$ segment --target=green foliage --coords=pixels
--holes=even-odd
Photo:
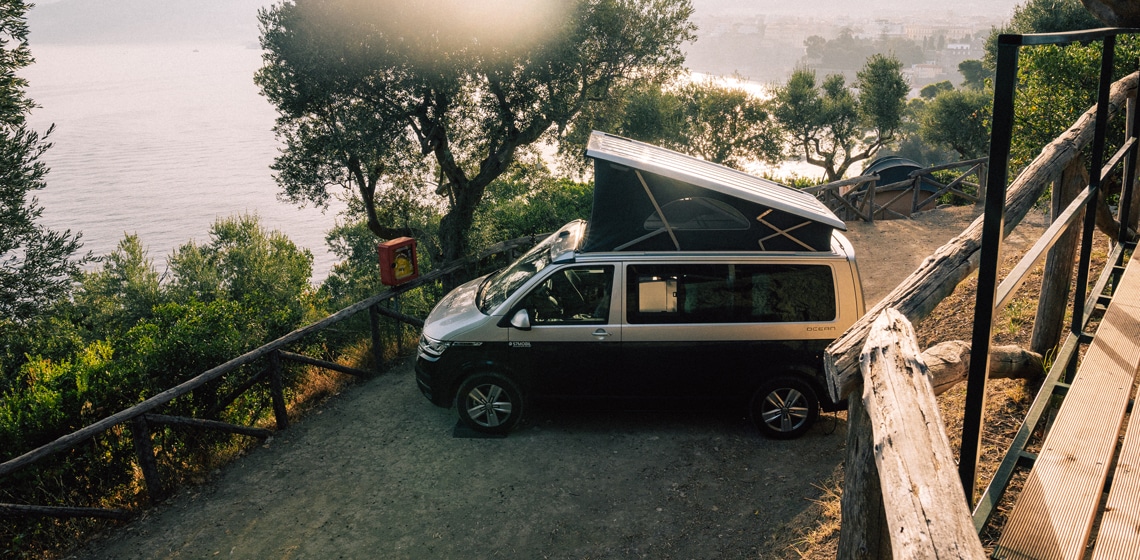
[[[935,98],[940,93],[953,90],[955,88],[949,80],[930,84],[920,89],[920,96],[922,99],[929,100]]]
[[[987,39],[985,48],[986,52],[983,63],[991,73],[996,65],[997,39],[1000,34],[1018,34],[1051,33],[1100,28],[1104,25],[1093,17],[1079,0],[1027,0],[1024,4],[1015,7],[1011,19],[1005,26],[993,29]]]
[[[137,235],[128,234],[119,243],[115,251],[101,259],[103,267],[98,271],[81,273],[79,277],[79,287],[76,291],[74,309],[87,315],[82,319],[97,337],[109,336],[113,333],[125,331],[142,319],[150,317],[152,308],[163,300],[163,294],[159,275]]]
[[[966,60],[958,64],[959,73],[963,76],[962,88],[980,90],[985,88],[987,80],[992,80],[994,74],[992,69],[987,68],[981,60]]]
[[[96,342],[85,348],[72,359],[57,361],[37,356],[30,359],[19,369],[16,384],[8,389],[0,400],[0,451],[0,460],[7,460],[32,447],[45,443],[72,431],[93,420],[95,405],[109,396],[115,396],[119,388],[105,377],[105,371],[110,364],[113,351],[107,342]]]
[[[877,54],[871,56],[863,67],[857,74],[856,87],[859,92],[858,104],[860,115],[871,128],[881,146],[892,142],[901,125],[909,87],[902,74],[902,64],[896,57]]]
[[[588,219],[593,199],[593,184],[552,177],[546,169],[519,168],[493,183],[489,190],[489,203],[483,206],[477,214],[472,236],[473,244],[480,250],[498,242],[523,236],[552,233],[567,222],[576,219]]]
[[[1011,163],[1015,166],[1025,165],[1049,142],[1074,123],[1078,117],[1095,104],[1099,81],[1100,56],[1103,46],[1099,42],[1086,45],[1076,44],[1063,47],[1051,46],[1022,48],[1019,59],[1018,86],[1015,102],[1014,144],[1011,150]],[[1131,65],[1122,61],[1133,61],[1140,57],[1140,39],[1128,35],[1118,37],[1115,59],[1123,62],[1115,69],[1113,80],[1119,79],[1130,70]],[[1124,132],[1119,119],[1110,133],[1118,140]]]
[[[638,82],[664,80],[679,70],[683,57],[680,44],[693,38],[689,0],[596,0],[520,3],[512,18],[501,18],[472,3],[453,1],[427,16],[420,4],[393,1],[301,0],[274,5],[260,13],[265,64],[255,77],[259,87],[280,113],[275,130],[286,146],[274,165],[279,183],[291,199],[320,203],[327,199],[329,185],[349,186],[360,199],[370,231],[384,239],[407,235],[417,237],[445,261],[465,254],[469,229],[488,185],[511,166],[522,150],[548,135],[581,129],[580,118]],[[444,209],[437,241],[403,224],[384,223],[377,214],[377,187],[401,183],[421,184],[437,172]]]
[[[1084,6],[1080,0],[1028,0],[1023,4],[1015,7],[1009,25],[1002,31],[1006,33],[1051,33],[1104,27]]]
[[[674,88],[647,87],[630,95],[620,122],[613,128],[618,134],[665,147],[738,169],[749,161],[760,159],[777,162],[782,152],[778,134],[765,102],[740,88],[722,85],[712,81],[699,82],[686,82]]]
[[[992,104],[992,94],[986,91],[972,90],[951,90],[941,92],[925,106],[919,117],[921,138],[929,144],[937,146],[944,145],[956,151],[962,160],[978,158],[988,155]]]
[[[300,249],[281,232],[266,230],[255,215],[219,219],[210,229],[210,243],[201,246],[191,241],[177,249],[170,258],[170,267],[173,277],[169,292],[171,297],[178,301],[193,299],[208,302],[222,300],[238,302],[254,313],[272,337],[283,335],[294,327],[303,315],[312,269],[313,255],[306,249]]]
[[[22,0],[0,0],[0,337],[7,330],[5,324],[19,325],[41,314],[56,301],[68,293],[70,278],[86,258],[74,256],[81,246],[79,234],[51,230],[38,223],[43,209],[30,193],[46,186],[44,178],[48,170],[41,157],[51,145],[46,141],[52,129],[41,135],[27,127],[26,116],[35,104],[25,94],[26,80],[17,73],[33,62],[26,40],[28,31],[24,16],[29,6]]]

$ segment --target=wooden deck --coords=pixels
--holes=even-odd
[[[1128,264],[1108,308],[1037,458],[994,552],[995,559],[1079,559],[1084,557],[1104,493],[1140,364],[1140,259],[1133,258]],[[1140,421],[1133,414],[1097,537],[1096,558],[1140,558]]]

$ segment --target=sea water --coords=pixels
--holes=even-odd
[[[253,83],[253,74],[261,66],[261,51],[253,45],[227,44],[99,45],[31,45],[36,62],[20,73],[29,80],[28,94],[39,106],[28,119],[35,130],[43,132],[53,123],[52,146],[42,158],[50,168],[45,189],[34,192],[44,209],[43,223],[53,229],[83,232],[84,250],[99,255],[111,253],[126,233],[138,235],[161,273],[172,250],[192,240],[200,244],[209,243],[209,227],[220,217],[256,213],[265,227],[282,231],[296,244],[314,253],[314,282],[322,281],[335,261],[324,242],[325,233],[334,225],[340,205],[327,211],[281,201],[270,167],[281,146],[272,130],[276,112]]]

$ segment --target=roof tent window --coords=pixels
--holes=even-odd
[[[750,226],[749,221],[737,210],[726,203],[706,197],[692,197],[672,201],[661,207],[661,211],[665,216],[665,220],[672,229],[682,231],[704,231],[747,230]],[[659,215],[655,212],[646,219],[643,226],[645,230],[656,231],[667,227]]]

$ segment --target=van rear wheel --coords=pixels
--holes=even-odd
[[[472,429],[483,433],[504,434],[513,429],[521,417],[524,405],[522,392],[512,380],[498,373],[478,373],[466,378],[459,387],[455,401],[460,421]]]
[[[819,402],[815,390],[805,381],[793,376],[781,376],[763,384],[753,396],[750,407],[750,415],[753,422],[764,435],[776,439],[791,439],[803,435],[813,424],[819,413]]]

